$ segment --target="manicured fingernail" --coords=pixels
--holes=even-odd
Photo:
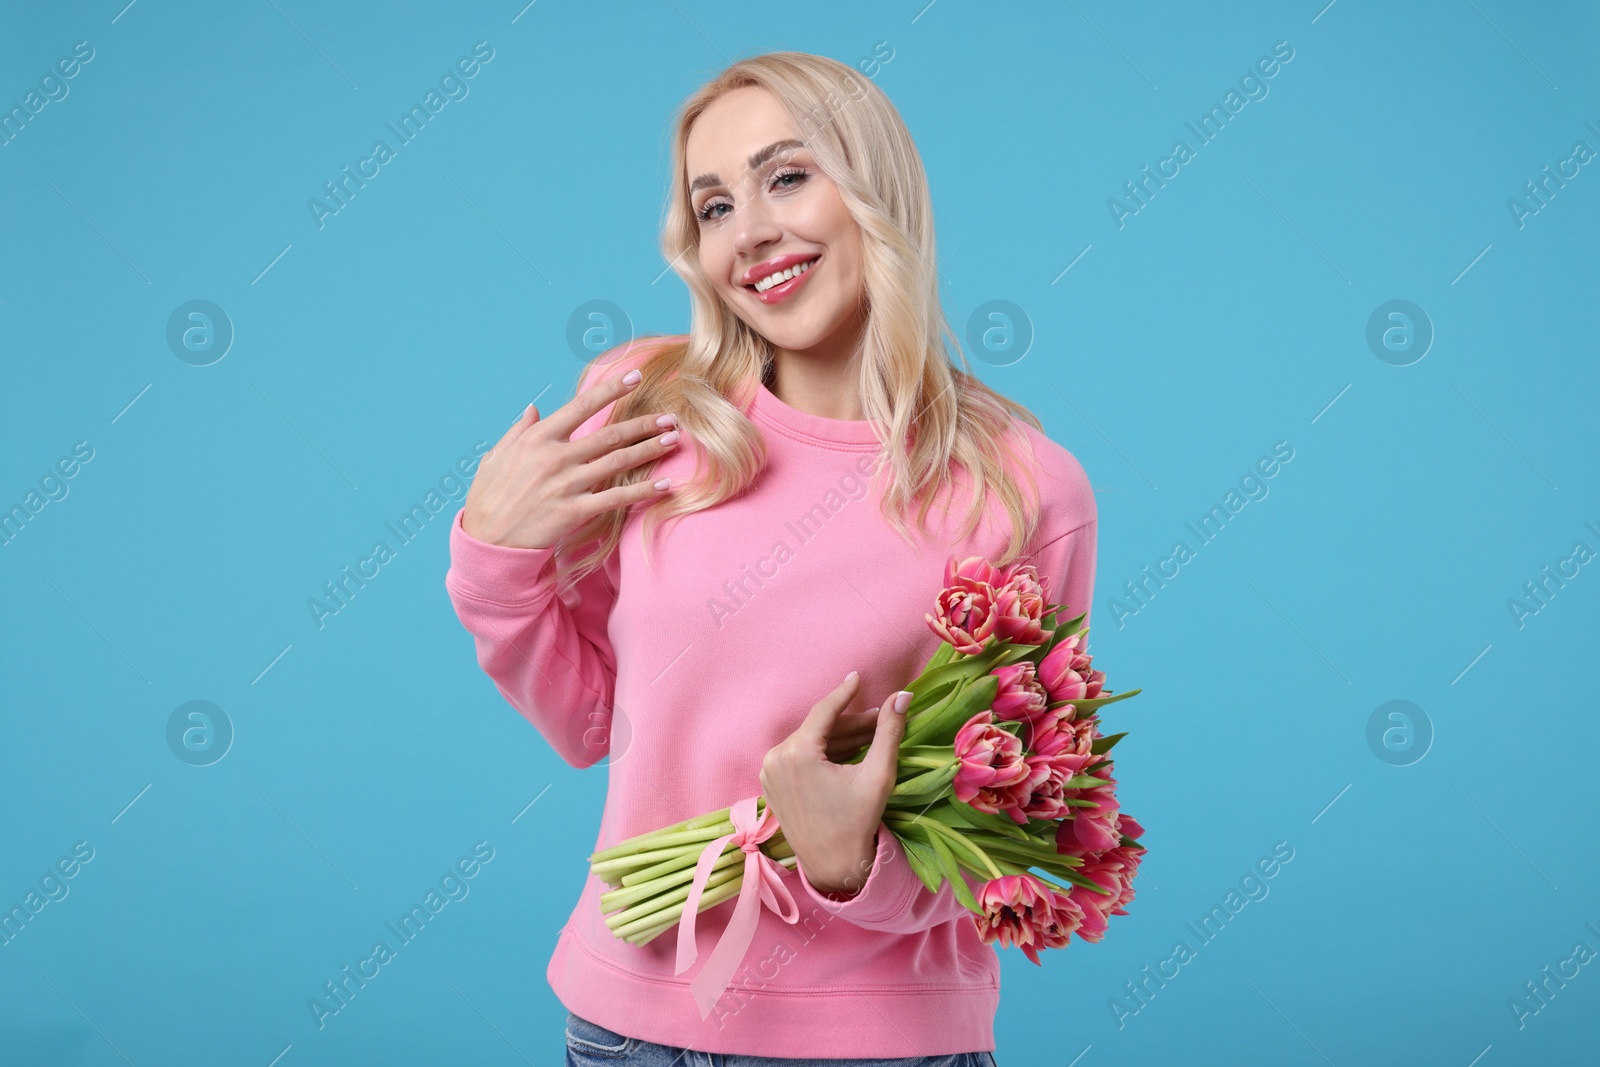
[[[653,487],[658,490],[664,490],[669,489],[672,483],[670,478],[664,478],[656,480],[653,484]]]
[[[658,417],[656,421],[658,426],[665,427],[669,427],[675,425],[675,416],[671,414],[665,414]]]
[[[623,384],[631,386],[638,383],[642,379],[642,374],[638,369],[634,369],[625,374],[622,379]]]
[[[849,681],[853,680],[858,677],[858,671],[853,670],[847,674],[844,681]]]
[[[912,694],[908,691],[901,691],[895,694],[894,705],[894,710],[898,713],[904,714],[908,708],[912,698]]]

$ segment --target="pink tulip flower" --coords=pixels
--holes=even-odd
[[[997,588],[996,604],[1000,611],[1000,617],[997,621],[997,632],[1004,640],[1025,644],[1041,644],[1047,636],[1041,625],[1042,618],[1049,605],[1046,599],[1048,580],[1040,578],[1033,564],[1017,564],[1006,570],[1004,584]]]
[[[1038,949],[1042,947],[1064,947],[1070,935],[1083,920],[1082,908],[1032,875],[1005,875],[985,883],[975,897],[984,914],[975,918],[980,936],[987,943],[998,941],[1004,946],[1020,948],[1031,961],[1039,966]]]
[[[947,561],[944,577],[944,587],[936,598],[937,615],[924,614],[929,626],[944,641],[966,656],[979,654],[989,638],[995,634],[999,613],[997,606],[999,591],[1006,586],[1010,574],[993,566],[984,557],[974,556],[957,561],[952,555]]]
[[[1070,819],[1075,810],[1066,803],[1068,795],[1077,796],[1082,790],[1067,790],[1064,784],[1101,758],[1092,752],[1092,743],[1099,735],[1094,719],[1071,720],[1070,705],[1063,709],[1053,709],[1036,721],[1032,747],[1025,759],[1031,766],[1044,768],[1046,773],[1020,811],[1028,818],[1036,820]]]
[[[996,696],[991,708],[996,718],[1008,721],[1032,722],[1035,718],[1045,712],[1049,703],[1049,694],[1037,679],[1035,665],[1029,660],[1022,661],[997,668],[990,672],[999,680]]]
[[[1119,846],[1102,853],[1080,854],[1084,862],[1077,872],[1107,891],[1104,895],[1082,887],[1074,887],[1071,895],[1084,911],[1085,917],[1079,933],[1083,939],[1092,942],[1100,940],[1111,915],[1126,915],[1126,905],[1134,899],[1133,881],[1143,856],[1143,849]]]
[[[985,644],[995,631],[996,612],[994,604],[995,594],[991,587],[983,583],[949,586],[940,592],[936,602],[937,614],[925,613],[926,622],[936,634],[958,652],[967,655],[976,655],[982,652]]]
[[[1103,852],[1118,845],[1121,837],[1118,818],[1119,806],[1115,792],[1116,780],[1110,777],[1112,766],[1108,765],[1092,773],[1103,780],[1103,785],[1071,791],[1077,798],[1094,802],[1096,808],[1075,808],[1074,818],[1058,826],[1056,836],[1058,852],[1075,848],[1090,852]]]
[[[1082,649],[1082,642],[1087,630],[1062,639],[1039,664],[1038,672],[1039,680],[1048,692],[1053,703],[1095,698],[1101,693],[1105,673],[1091,668],[1091,658]]]
[[[1028,820],[1020,810],[1048,770],[1031,766],[1026,760],[1021,738],[994,724],[992,713],[986,710],[975,715],[957,731],[953,745],[954,754],[961,761],[952,784],[955,797],[976,810],[994,814],[1004,812],[1021,825]]]
[[[1052,891],[1052,916],[1041,928],[1040,940],[1044,948],[1066,948],[1072,933],[1081,933],[1083,926],[1093,912],[1085,910],[1070,894],[1066,895]]]

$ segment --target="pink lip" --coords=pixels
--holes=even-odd
[[[746,271],[739,282],[744,286],[749,286],[769,275],[810,259],[817,258],[817,254],[805,254],[791,253],[779,256],[754,266]]]
[[[767,305],[777,304],[789,298],[816,270],[820,263],[821,255],[786,255],[753,269],[745,275],[754,279],[744,285],[758,300]],[[807,270],[772,288],[759,292],[751,288],[753,281],[807,260],[815,262]]]

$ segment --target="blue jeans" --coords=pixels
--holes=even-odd
[[[994,1057],[987,1052],[886,1059],[814,1059],[776,1058],[738,1054],[697,1052],[623,1036],[569,1012],[566,1030],[566,1067],[727,1067],[997,1067]]]

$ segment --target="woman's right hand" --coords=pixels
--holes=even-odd
[[[594,491],[594,487],[615,475],[668,453],[678,442],[675,420],[671,414],[645,415],[600,428],[572,442],[571,433],[607,405],[631,390],[642,377],[638,370],[607,378],[580,392],[544,420],[533,403],[483,458],[464,503],[463,530],[478,540],[507,547],[548,548],[598,513],[654,498],[672,487],[668,478]]]

